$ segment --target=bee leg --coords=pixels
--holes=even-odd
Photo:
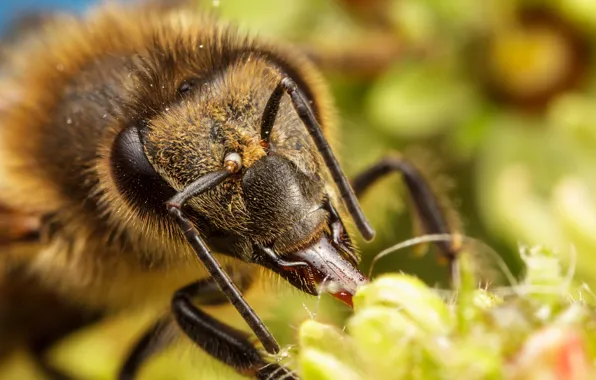
[[[128,356],[118,375],[118,380],[131,380],[135,378],[141,366],[151,357],[167,347],[172,341],[178,329],[174,325],[174,321],[170,313],[168,313],[151,326],[135,344]],[[196,303],[204,305],[219,305],[228,302],[227,298],[219,289],[215,281],[211,278],[207,278],[196,282],[188,286],[188,292],[192,294],[192,298]],[[234,280],[242,291],[249,288],[252,282],[253,277],[249,271],[237,271],[231,272]]]
[[[134,380],[140,368],[149,358],[158,353],[165,348],[171,343],[174,336],[172,326],[172,317],[168,314],[160,319],[150,327],[136,343],[128,355],[118,374],[118,380]]]
[[[172,340],[175,335],[175,331],[173,331],[173,320],[170,314],[161,318],[138,340],[124,364],[118,376],[118,380],[130,380],[134,379],[142,364],[150,357],[164,349]],[[186,299],[202,305],[218,305],[228,302],[227,298],[219,289],[216,282],[212,279],[208,278],[193,283],[177,292],[183,294]],[[242,291],[248,289],[252,283],[253,277],[251,271],[231,271],[232,278]],[[263,367],[257,375],[259,378],[276,379],[276,377],[265,376],[276,370],[285,375],[291,372],[280,366],[273,364],[262,364]],[[221,360],[219,356],[214,355],[209,350],[207,352]],[[251,345],[250,351],[255,351],[255,347]],[[237,369],[238,365],[231,365]],[[223,325],[225,328],[230,329],[228,326]],[[222,325],[220,322],[214,321],[218,324]],[[201,314],[200,310],[196,310]],[[286,377],[290,379],[293,377]]]
[[[194,283],[175,292],[171,302],[172,313],[178,325],[187,336],[210,355],[236,369],[239,373],[261,379],[296,379],[291,371],[275,363],[269,363],[264,359],[263,354],[249,339],[249,335],[222,323],[200,310],[192,303]],[[175,220],[189,243],[213,280],[244,319],[268,353],[274,354],[280,351],[278,343],[259,317],[244,299],[242,294],[208,248],[193,224],[183,213],[182,208],[188,199],[212,188],[223,182],[227,178],[238,171],[240,166],[231,158],[226,160],[224,169],[206,174],[193,182],[166,202],[168,212]],[[292,90],[295,95],[296,89],[295,84]]]
[[[193,296],[196,292],[198,284],[194,283],[181,289],[174,294],[171,305],[174,317],[179,326],[188,337],[211,356],[234,368],[238,372],[246,376],[264,380],[299,379],[294,373],[285,367],[276,363],[271,363],[266,360],[262,351],[258,349],[250,339],[250,335],[227,325],[219,321],[197,308],[192,301]]]
[[[404,181],[413,204],[415,210],[426,233],[431,234],[452,234],[453,232],[448,224],[435,196],[432,192],[425,180],[418,170],[409,162],[399,157],[392,156],[388,156],[356,176],[352,181],[352,186],[356,195],[360,196],[373,184],[379,179],[393,172],[400,172]],[[440,241],[436,243],[437,246],[442,255],[448,260],[452,269],[458,252],[460,248],[458,240],[454,239],[450,241]]]

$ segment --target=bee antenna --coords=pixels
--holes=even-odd
[[[284,76],[272,94],[266,106],[263,118],[262,127],[266,120],[270,125],[267,132],[267,140],[269,135],[279,107],[281,96],[278,92],[285,90],[290,97],[294,108],[300,118],[307,129],[326,165],[339,191],[341,197],[348,211],[352,217],[359,231],[365,240],[369,241],[373,238],[375,233],[364,215],[353,190],[323,134],[320,126],[307,102],[299,90],[295,82],[287,76]],[[261,136],[264,132],[262,128]]]
[[[213,279],[229,301],[237,310],[269,353],[274,354],[280,351],[278,343],[259,317],[245,300],[241,292],[213,255],[190,220],[184,214],[182,209],[185,203],[191,198],[212,189],[220,184],[237,169],[226,165],[225,169],[209,173],[199,178],[172,197],[166,204],[168,212],[176,221],[188,242]]]
[[[284,93],[284,87],[279,83],[274,90],[271,95],[265,107],[261,121],[261,139],[265,144],[267,148],[269,147],[270,137],[271,132],[276,119],[277,114],[279,109],[281,98]]]

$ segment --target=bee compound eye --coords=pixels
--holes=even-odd
[[[118,135],[114,141],[110,157],[111,171],[112,177],[121,195],[129,202],[136,207],[145,208],[149,206],[151,210],[161,210],[164,202],[177,192],[158,174],[146,155],[139,128],[135,125],[125,129]]]
[[[242,158],[239,154],[235,152],[227,153],[224,159],[224,165],[225,169],[232,173],[235,173],[239,171],[242,167]]]

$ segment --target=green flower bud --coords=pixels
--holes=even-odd
[[[454,319],[447,306],[439,296],[429,288],[420,280],[412,276],[403,275],[387,275],[380,277],[373,282],[361,288],[354,297],[354,307],[356,311],[373,306],[379,306],[394,307],[398,309],[422,330],[437,334],[448,334],[454,326]]]

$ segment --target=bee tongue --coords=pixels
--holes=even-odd
[[[352,307],[352,298],[359,286],[368,283],[368,279],[358,270],[354,264],[347,260],[344,254],[324,235],[319,241],[302,250],[292,253],[288,258],[293,262],[302,262],[308,265],[314,281],[317,286],[323,286],[322,290],[329,293],[338,299]]]
[[[353,308],[353,304],[352,300],[353,294],[349,293],[345,291],[340,291],[336,293],[329,293],[331,294],[336,298],[345,303],[349,306]]]

